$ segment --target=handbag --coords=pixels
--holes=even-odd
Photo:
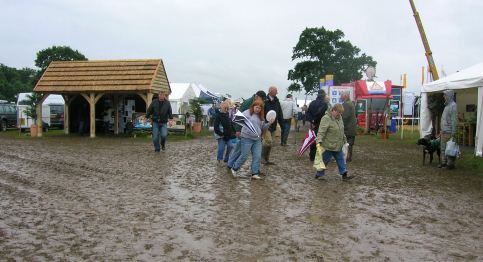
[[[460,152],[459,147],[456,142],[453,141],[453,138],[452,138],[446,143],[445,154],[446,155],[451,157],[455,157],[458,156]]]

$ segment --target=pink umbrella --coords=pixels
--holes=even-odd
[[[302,156],[307,149],[314,143],[316,139],[316,135],[314,131],[311,129],[310,128],[304,139],[301,147],[298,151],[299,156]]]

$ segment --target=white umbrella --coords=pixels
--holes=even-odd
[[[256,129],[251,122],[243,113],[238,110],[237,111],[234,115],[232,121],[248,129],[249,130],[258,137],[260,137],[260,135],[257,131]]]

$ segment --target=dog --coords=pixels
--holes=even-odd
[[[429,156],[429,164],[431,164],[433,160],[433,155],[436,151],[436,153],[438,157],[439,163],[441,163],[441,156],[440,139],[435,137],[434,135],[428,135],[424,137],[419,139],[417,143],[418,145],[422,145],[423,147],[423,165],[425,165],[426,154],[430,155]]]

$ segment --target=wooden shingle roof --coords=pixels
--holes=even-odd
[[[52,61],[33,90],[37,92],[58,93],[97,92],[130,92],[134,91],[151,92],[155,93],[162,90],[171,93],[169,83],[162,60],[160,59],[152,59],[148,60],[115,60],[93,61]]]

